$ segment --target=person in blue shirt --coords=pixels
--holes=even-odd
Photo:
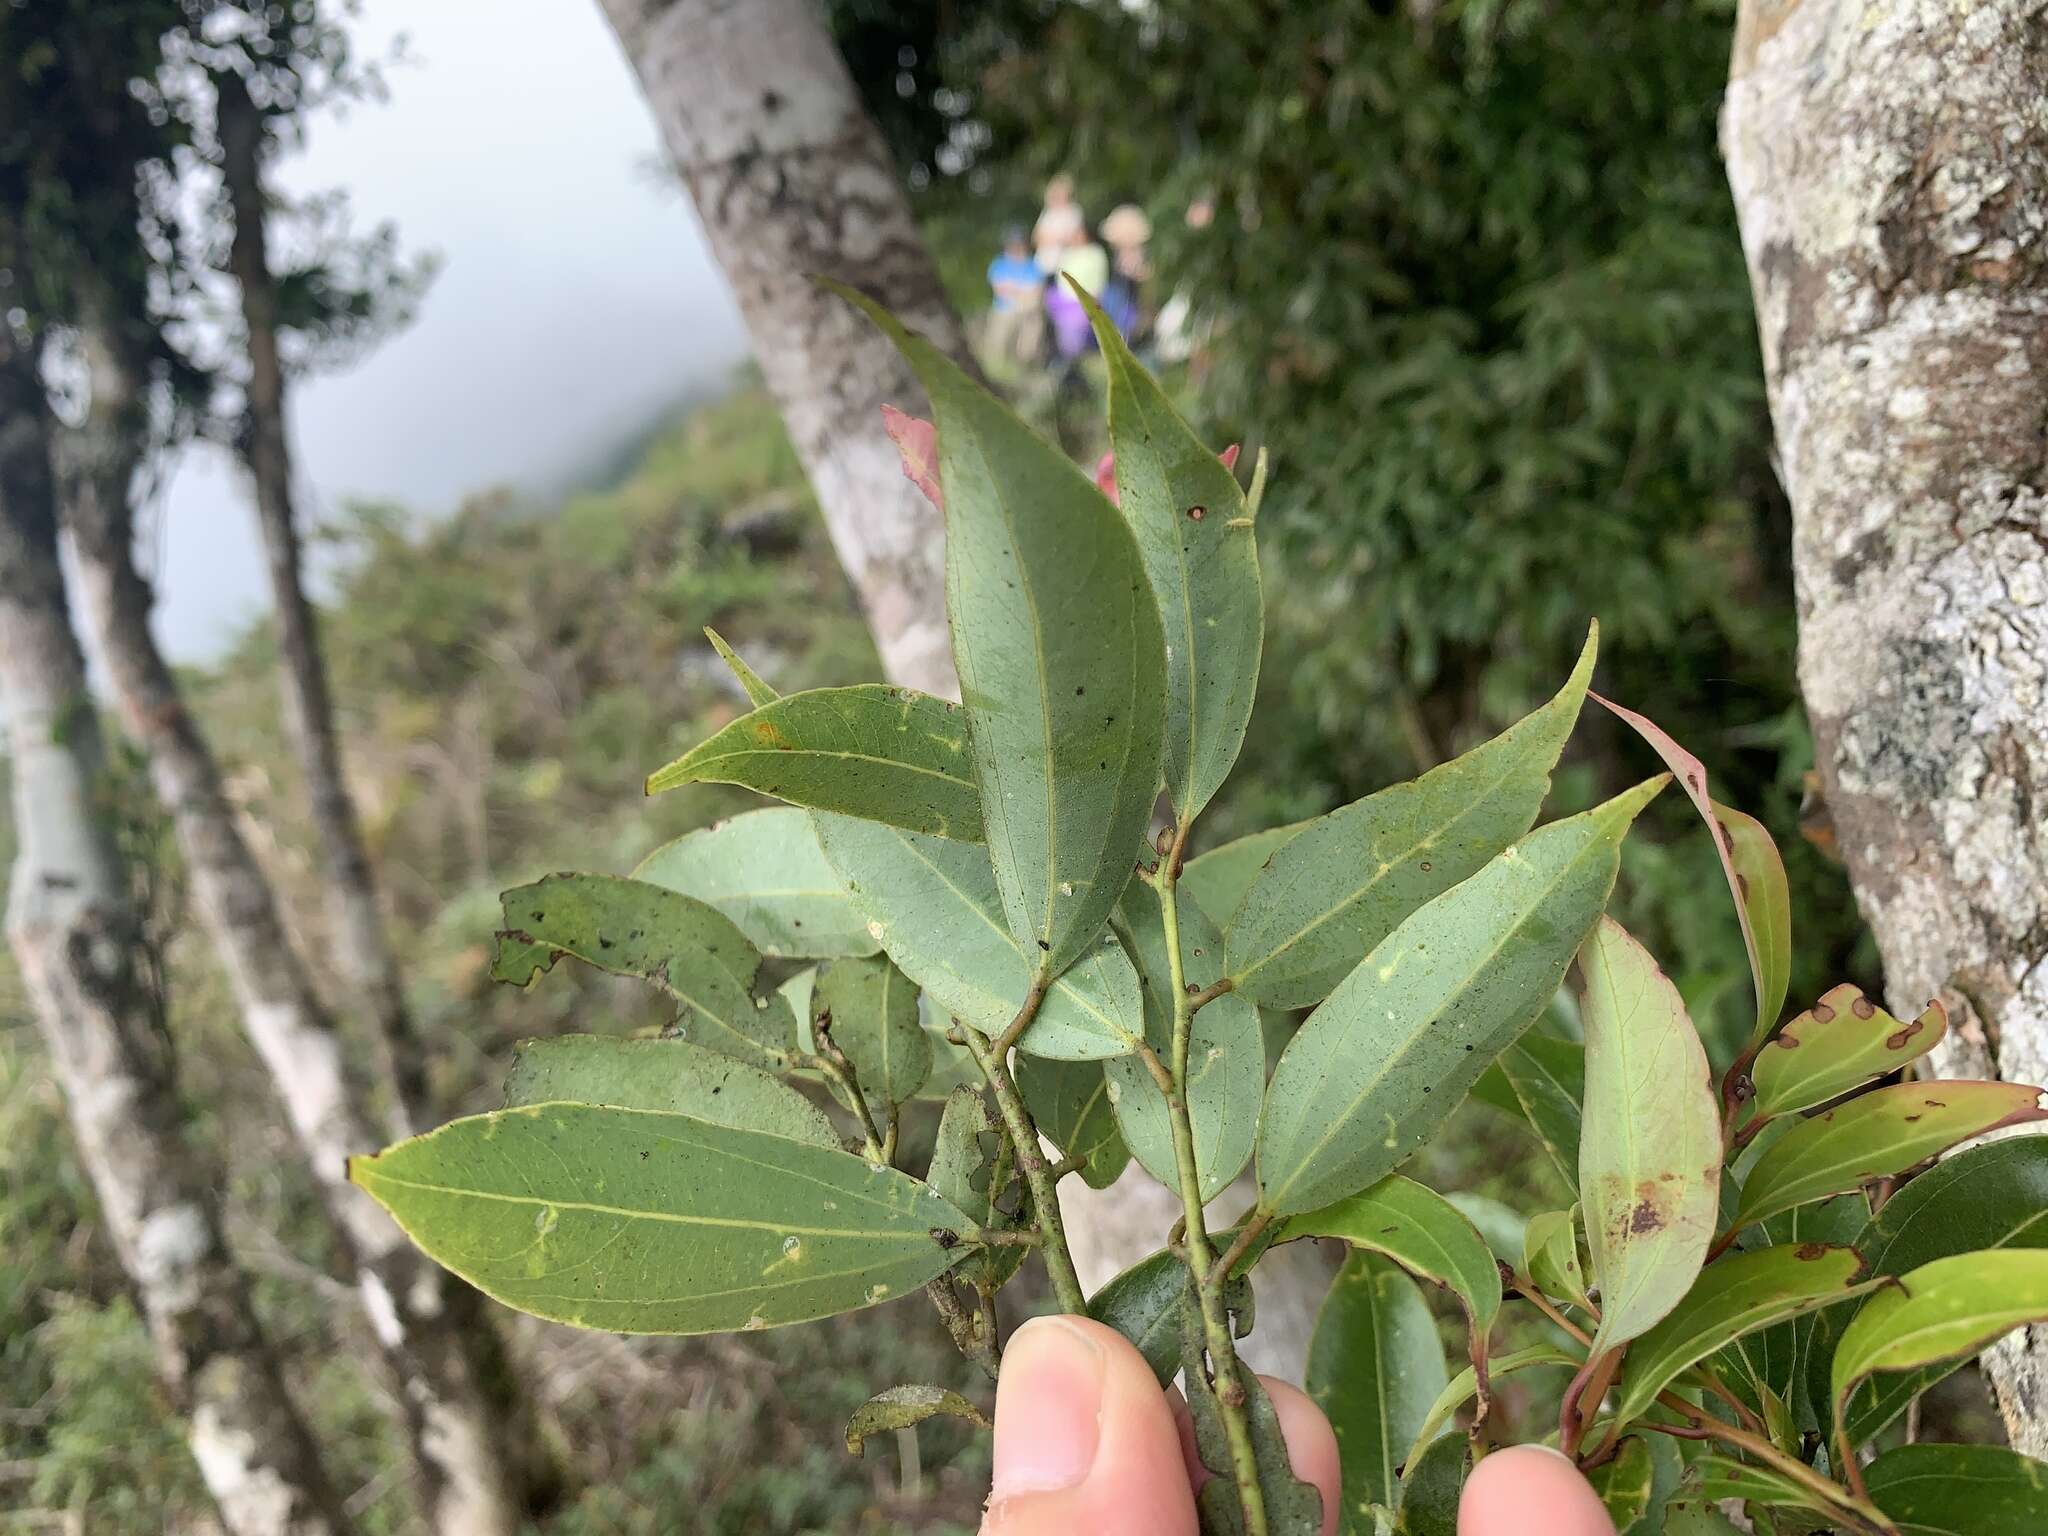
[[[1013,364],[1032,365],[1039,361],[1043,350],[1044,318],[1043,300],[1046,275],[1033,259],[1023,229],[1013,228],[1007,232],[1003,251],[992,261],[987,273],[993,299],[986,324],[985,345],[992,367]]]

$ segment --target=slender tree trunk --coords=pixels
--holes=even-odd
[[[7,932],[66,1101],[78,1150],[153,1340],[158,1376],[185,1420],[187,1439],[225,1527],[235,1536],[350,1536],[355,1528],[343,1511],[256,1323],[246,1281],[224,1246],[208,1175],[185,1144],[152,975],[121,859],[110,832],[96,714],[67,607],[58,557],[47,409],[33,354],[16,346],[0,321],[0,711],[10,735],[14,821],[21,840],[7,908]]]
[[[2048,0],[1743,0],[1721,135],[1753,283],[1783,477],[1794,510],[1801,681],[1815,730],[1817,763],[1859,904],[1881,945],[1891,1006],[1908,1011],[1939,995],[1957,1024],[1936,1061],[1948,1073],[2048,1082]],[[2048,1456],[2048,1331],[2004,1343],[1986,1360],[2014,1446]]]
[[[813,0],[602,0],[743,313],[759,364],[809,476],[840,559],[857,590],[890,679],[931,693],[958,695],[944,615],[943,521],[903,476],[896,450],[879,429],[881,404],[914,405],[923,393],[891,344],[851,307],[810,280],[818,274],[857,285],[943,349],[967,360],[963,332],[947,302],[881,135],[869,118]]]
[[[345,1069],[341,1044],[289,939],[275,893],[237,828],[219,770],[150,631],[151,592],[133,564],[129,497],[144,440],[137,376],[117,327],[86,332],[92,401],[66,503],[85,608],[125,727],[142,749],[158,796],[171,816],[201,913],[226,969],[249,1037],[271,1076],[354,1270],[369,1321],[396,1386],[428,1524],[438,1536],[511,1536],[519,1521],[517,1482],[510,1469],[520,1430],[492,1407],[500,1363],[489,1334],[464,1326],[466,1311],[446,1304],[460,1286],[420,1255],[383,1211],[346,1181],[345,1159],[380,1144]]]

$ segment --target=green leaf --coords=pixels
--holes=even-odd
[[[889,1388],[862,1403],[849,1420],[844,1434],[849,1454],[861,1457],[867,1437],[878,1433],[912,1427],[934,1416],[944,1415],[963,1419],[983,1429],[992,1429],[992,1425],[976,1405],[954,1390],[916,1383]]]
[[[1749,1387],[1751,1402],[1770,1415],[1780,1403],[1797,1429],[1818,1431],[1830,1419],[1824,1363],[1834,1333],[1845,1324],[1852,1308],[1807,1312],[1740,1337],[1714,1355],[1717,1372]],[[1743,1248],[1751,1253],[1770,1246],[1793,1249],[1817,1245],[1854,1247],[1868,1267],[1868,1254],[1860,1239],[1869,1213],[1866,1201],[1853,1195],[1793,1208],[1745,1231]],[[1822,1358],[1818,1394],[1806,1390],[1816,1354]],[[1816,1343],[1827,1340],[1825,1352]]]
[[[1371,1504],[1393,1504],[1401,1460],[1448,1380],[1443,1348],[1426,1300],[1406,1272],[1372,1253],[1358,1251],[1346,1259],[1321,1306],[1310,1343],[1305,1382],[1309,1394],[1323,1410],[1336,1434],[1342,1470],[1341,1496],[1347,1527],[1369,1529]]]
[[[1615,1455],[1587,1475],[1617,1531],[1625,1531],[1648,1512],[1654,1490],[1654,1467],[1649,1445],[1639,1437],[1632,1436],[1623,1441]]]
[[[1163,1386],[1169,1384],[1181,1366],[1181,1304],[1189,1283],[1187,1267],[1174,1253],[1162,1250],[1131,1266],[1109,1281],[1089,1302],[1089,1316],[1119,1332],[1139,1350]]]
[[[1531,1030],[1507,1049],[1474,1087],[1474,1096],[1522,1119],[1536,1135],[1547,1157],[1573,1194],[1577,1193],[1585,1073],[1584,1050],[1581,1044]]]
[[[1850,1390],[1864,1378],[1878,1372],[1899,1371],[1972,1356],[2014,1328],[2048,1320],[2048,1249],[2002,1249],[1962,1254],[1932,1262],[1907,1273],[1866,1302],[1846,1328],[1835,1350],[1830,1386],[1839,1412]]]
[[[706,626],[703,631],[714,650],[732,672],[751,704],[757,707],[767,704],[780,697],[777,691],[764,682],[715,629]]]
[[[591,1035],[569,1035],[523,1042],[506,1082],[506,1109],[545,1103],[569,1102],[690,1115],[714,1123],[751,1129],[838,1150],[842,1142],[822,1110],[786,1082],[732,1057],[677,1039],[621,1039]]]
[[[1229,923],[1227,965],[1237,992],[1261,1004],[1285,1008],[1321,1002],[1378,945],[1419,907],[1466,879],[1530,829],[1548,789],[1551,773],[1583,699],[1597,648],[1596,625],[1566,686],[1547,704],[1494,739],[1413,781],[1393,786],[1306,824],[1269,857]]]
[[[2040,1090],[2025,1085],[1986,1081],[1907,1082],[1875,1090],[1793,1126],[1766,1150],[1746,1180],[1735,1225],[1743,1226],[1799,1204],[1848,1191],[1873,1180],[1897,1174],[1963,1140],[1997,1128],[2048,1118],[2036,1105]]]
[[[1374,949],[1293,1037],[1273,1074],[1261,1123],[1257,1156],[1263,1208],[1276,1216],[1316,1209],[1377,1181],[1411,1155],[1450,1115],[1481,1071],[1535,1018],[1555,990],[1574,951],[1603,909],[1615,877],[1620,842],[1633,818],[1663,784],[1655,779],[1585,814],[1542,828],[1409,917]]]
[[[1166,664],[1159,609],[1129,525],[1064,451],[1040,437],[943,354],[851,290],[839,289],[893,339],[923,383],[933,405],[947,533],[947,603],[988,841],[1008,926],[1040,976],[1056,976],[1090,949],[1131,876],[1131,852],[1144,833],[1160,783]]]
[[[2048,1248],[2048,1138],[2028,1136],[2009,1138],[1964,1149],[1911,1180],[1888,1200],[1856,1240],[1875,1276],[1895,1276],[1953,1254],[2001,1248]],[[1950,1373],[1952,1366],[1937,1365],[1871,1379],[1851,1399],[1849,1419],[1852,1436],[1860,1443],[1882,1430],[1920,1393]],[[1832,1349],[1832,1333],[1815,1352],[1816,1364],[1824,1367]],[[1825,1401],[1824,1371],[1820,1387]]]
[[[505,932],[501,933],[491,975],[498,980],[523,987],[565,953],[608,972],[652,980],[688,1007],[679,1031],[691,1041],[756,1064],[780,1068],[797,1042],[795,1019],[783,995],[756,993],[762,955],[736,926],[713,907],[647,883],[603,875],[561,874],[503,893]]]
[[[1247,891],[1273,854],[1310,823],[1302,822],[1253,832],[1185,862],[1177,885],[1184,895],[1190,895],[1218,925],[1228,923],[1239,908]]]
[[[908,1175],[839,1151],[682,1115],[573,1104],[548,1104],[468,1117],[349,1163],[349,1177],[378,1201],[429,1256],[508,1306],[548,1319],[619,1333],[690,1334],[784,1325],[858,1309],[913,1290],[951,1268],[968,1250],[936,1241],[934,1230],[961,1231],[970,1224],[962,1212]]]
[[[1663,1320],[1637,1337],[1626,1358],[1616,1417],[1623,1423],[1639,1418],[1682,1371],[1737,1339],[1777,1322],[1860,1295],[1870,1287],[1857,1283],[1865,1268],[1855,1249],[1812,1243],[1795,1246],[1777,1245],[1757,1251],[1733,1255],[1707,1267],[1686,1295]]]
[[[2037,1536],[2048,1529],[2048,1465],[1997,1445],[1903,1445],[1878,1456],[1864,1472],[1870,1501],[1897,1523],[1902,1536]]]
[[[1443,1197],[1471,1222],[1484,1238],[1498,1261],[1514,1266],[1521,1258],[1528,1222],[1523,1215],[1499,1200],[1469,1191],[1447,1191]]]
[[[633,872],[634,879],[683,894],[719,909],[766,955],[810,959],[873,955],[879,948],[841,880],[823,857],[808,814],[796,808],[775,807],[742,814],[687,834],[655,850]]]
[[[926,1182],[941,1197],[965,1213],[974,1226],[990,1230],[1010,1230],[1017,1225],[1015,1213],[1022,1198],[1014,1164],[1014,1150],[980,1086],[962,1085],[951,1092],[942,1111]],[[959,1278],[992,1291],[999,1287],[1019,1270],[1027,1251],[1022,1246],[1002,1245],[984,1249],[964,1265]]]
[[[1028,990],[1031,970],[1005,923],[987,848],[837,816],[815,818],[821,846],[870,923],[870,931],[899,967],[945,1012],[986,1033],[1001,1033],[1017,1015]],[[1101,1059],[1130,1052],[1145,1032],[1138,974],[1118,944],[1100,944],[1070,970],[1054,979],[1019,1048],[1029,1054],[1069,1060]]]
[[[1759,1118],[1810,1108],[1899,1069],[1929,1051],[1947,1032],[1946,1009],[1936,1000],[1912,1023],[1904,1024],[1872,1003],[1854,985],[1844,984],[1829,990],[1816,1005],[1787,1023],[1758,1053],[1749,1071],[1755,1091],[1751,1114]]]
[[[1190,1291],[1181,1299],[1182,1379],[1192,1421],[1198,1458],[1213,1475],[1198,1492],[1197,1500],[1204,1536],[1244,1536],[1244,1522],[1232,1471],[1233,1464],[1219,1406],[1210,1377],[1200,1312]],[[1249,1420],[1258,1478],[1265,1495],[1269,1536],[1318,1536],[1322,1528],[1322,1499],[1316,1488],[1295,1475],[1276,1414],[1258,1376],[1241,1367],[1237,1376],[1247,1398],[1243,1410]]]
[[[1418,1427],[1402,1465],[1415,1465],[1460,1409],[1477,1395],[1476,1372],[1468,1365],[1450,1379]],[[1503,1354],[1489,1360],[1489,1378],[1493,1383],[1529,1368],[1548,1366],[1574,1370],[1583,1363],[1581,1358],[1553,1345],[1543,1344]]]
[[[1578,1237],[1580,1209],[1574,1205],[1570,1210],[1540,1213],[1529,1220],[1522,1259],[1525,1273],[1548,1297],[1573,1305],[1590,1314],[1595,1310],[1588,1296]]]
[[[1680,1496],[1715,1503],[1735,1498],[1771,1508],[1794,1509],[1828,1513],[1830,1508],[1802,1484],[1770,1468],[1746,1463],[1717,1453],[1707,1453],[1692,1462],[1681,1485]]]
[[[736,784],[810,809],[835,812],[939,836],[980,841],[983,821],[964,715],[956,704],[907,689],[879,683],[783,695],[734,720],[695,748],[647,778],[649,795],[699,781]]]
[[[813,1036],[825,1033],[846,1055],[864,1094],[898,1106],[910,1100],[930,1076],[933,1060],[932,1046],[920,1022],[916,990],[899,969],[884,956],[836,960],[822,971],[810,1000]]]
[[[1612,919],[1602,918],[1580,953],[1581,1015],[1586,1037],[1585,1131],[1580,1148],[1580,1189],[1593,1278],[1602,1302],[1595,1348],[1611,1348],[1637,1337],[1675,1308],[1698,1274],[1715,1231],[1723,1142],[1710,1066],[1678,992],[1646,950]]]
[[[1750,964],[1757,1009],[1750,1044],[1761,1042],[1781,1013],[1790,979],[1790,900],[1786,874],[1775,844],[1760,821],[1711,800],[1704,764],[1654,722],[1595,693],[1592,698],[1630,725],[1657,751],[1707,825],[1734,901]]]
[[[1228,992],[1198,1010],[1190,1025],[1186,1090],[1201,1196],[1206,1203],[1227,1188],[1251,1159],[1265,1084],[1264,1044],[1256,1008]],[[1141,1059],[1133,1054],[1104,1064],[1112,1106],[1124,1142],[1143,1167],[1168,1188],[1179,1188],[1171,1116],[1165,1096]],[[1148,1043],[1163,1063],[1171,1063],[1171,973],[1159,896],[1151,886],[1135,881],[1120,904],[1117,927],[1138,967],[1146,998],[1145,1018]],[[1186,985],[1204,988],[1221,976],[1221,939],[1210,920],[1191,903],[1177,903]]]
[[[1158,605],[1165,635],[1165,724],[1162,760],[1167,793],[1179,823],[1191,822],[1226,779],[1241,749],[1256,692],[1263,633],[1263,605],[1254,532],[1244,513],[1244,496],[1232,472],[1194,435],[1091,297],[1078,289],[1107,366],[1110,446],[1114,457],[1119,509],[1131,530]]]
[[[1663,1536],[1743,1536],[1742,1532],[1712,1503],[1689,1500],[1673,1500],[1665,1506]]]
[[[1091,1188],[1103,1189],[1114,1183],[1131,1160],[1110,1105],[1109,1090],[1103,1067],[1091,1062],[1061,1062],[1020,1055],[1013,1066],[1014,1079],[1036,1126],[1059,1150],[1063,1159],[1086,1158],[1079,1174]]]
[[[1402,1536],[1457,1536],[1457,1511],[1464,1484],[1471,1470],[1469,1447],[1462,1437],[1443,1437],[1431,1443],[1420,1459],[1407,1468],[1402,1483],[1398,1518],[1394,1528]]]
[[[1499,1312],[1502,1296],[1499,1268],[1479,1230],[1442,1195],[1407,1177],[1392,1175],[1369,1188],[1321,1210],[1287,1218],[1273,1241],[1284,1242],[1307,1238],[1338,1238],[1353,1247],[1383,1254],[1417,1276],[1453,1291],[1464,1308],[1476,1340],[1483,1340]]]

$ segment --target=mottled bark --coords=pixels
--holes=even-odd
[[[289,449],[277,286],[268,259],[267,198],[262,178],[264,122],[239,74],[216,75],[216,125],[233,228],[228,264],[238,286],[248,368],[239,451],[251,477],[266,556],[279,642],[279,678],[289,739],[305,780],[310,817],[320,846],[322,883],[329,921],[328,943],[337,971],[368,1017],[390,1099],[388,1119],[394,1136],[407,1135],[424,1124],[428,1113],[425,1052],[407,1006],[402,974],[385,928],[355,805],[346,784],[327,673],[319,642],[316,613],[302,585],[302,556]]]
[[[1723,121],[1723,144],[1753,283],[1783,480],[1794,510],[1801,681],[1815,730],[1818,767],[1856,895],[1881,947],[1891,1007],[1912,1012],[1939,995],[1957,1024],[1935,1062],[1946,1073],[2048,1082],[2048,150],[2048,0],[1744,0]],[[2005,1343],[1986,1361],[2016,1448],[2048,1456],[2048,1330]]]
[[[69,615],[58,557],[47,409],[32,354],[16,346],[0,320],[0,710],[9,734],[14,821],[20,840],[7,907],[7,933],[66,1104],[78,1152],[152,1337],[158,1378],[185,1422],[186,1437],[226,1529],[235,1536],[348,1536],[353,1531],[256,1323],[245,1278],[224,1245],[212,1191],[219,1185],[181,1138],[180,1112],[143,933],[111,827],[96,713]]]
[[[137,371],[113,326],[85,332],[92,400],[64,500],[83,601],[124,727],[144,753],[158,798],[172,819],[200,914],[228,975],[246,1033],[270,1075],[353,1268],[369,1321],[394,1384],[429,1528],[449,1536],[509,1536],[518,1528],[516,1481],[507,1468],[519,1449],[517,1429],[492,1409],[488,1388],[499,1377],[495,1340],[466,1323],[469,1309],[450,1305],[460,1284],[424,1259],[384,1212],[346,1180],[346,1158],[381,1144],[345,1068],[341,1043],[289,938],[274,889],[238,830],[220,772],[149,629],[152,592],[133,564],[130,503],[143,436]]]
[[[964,335],[945,298],[887,150],[811,0],[602,0],[741,309],[760,366],[811,481],[839,557],[856,588],[890,679],[934,693],[957,695],[944,614],[943,523],[902,474],[896,451],[880,430],[880,405],[913,406],[924,396],[890,342],[852,308],[811,281],[814,274],[839,278],[862,289],[944,350],[966,360]]]

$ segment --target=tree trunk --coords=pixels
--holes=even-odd
[[[92,401],[66,503],[85,606],[124,726],[146,755],[156,792],[172,819],[202,917],[225,966],[248,1035],[276,1086],[327,1209],[353,1265],[368,1318],[403,1405],[405,1437],[431,1530],[451,1536],[512,1536],[519,1522],[517,1483],[508,1466],[520,1449],[518,1427],[492,1405],[502,1374],[493,1336],[464,1324],[467,1309],[446,1304],[461,1285],[424,1259],[383,1211],[346,1181],[345,1158],[380,1145],[344,1068],[341,1044],[289,940],[275,893],[237,828],[219,770],[149,630],[151,592],[133,564],[129,496],[145,438],[138,375],[118,328],[105,325],[85,333]]]
[[[0,705],[11,743],[14,820],[20,840],[7,910],[8,935],[67,1105],[78,1151],[152,1336],[159,1379],[185,1421],[187,1440],[225,1526],[234,1536],[352,1536],[353,1531],[255,1321],[247,1284],[223,1243],[210,1178],[184,1142],[155,990],[125,870],[105,819],[107,800],[96,715],[69,615],[58,558],[47,409],[33,351],[16,347],[0,322]]]
[[[945,298],[881,135],[869,118],[813,0],[602,0],[742,311],[761,368],[816,493],[835,548],[859,595],[890,679],[940,695],[958,696],[944,614],[943,521],[903,475],[896,450],[880,429],[880,405],[912,406],[924,397],[906,363],[866,319],[810,279],[823,274],[855,284],[947,352],[968,359],[962,330]]]
[[[1817,764],[1858,901],[1881,946],[1890,1005],[1907,1016],[1938,995],[1957,1025],[1935,1059],[1945,1073],[2048,1081],[2048,9],[2044,0],[1743,0],[1721,135],[1754,288],[1783,481],[1794,509],[1800,676],[1815,732]],[[2048,1457],[2048,1331],[2008,1339],[1986,1361],[2015,1448]]]

